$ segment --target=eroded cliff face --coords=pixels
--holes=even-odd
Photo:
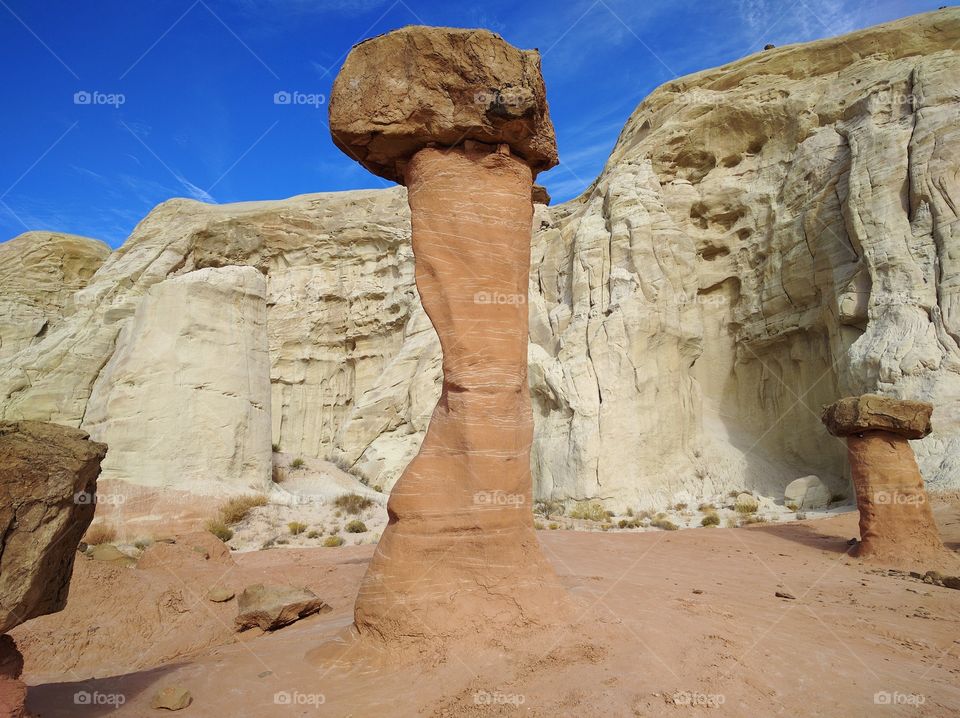
[[[827,41],[763,52],[730,65],[674,81],[652,93],[631,116],[602,175],[579,199],[553,208],[537,207],[530,288],[530,378],[535,418],[533,473],[539,498],[608,498],[615,504],[653,505],[747,487],[775,496],[790,479],[816,472],[837,491],[845,491],[843,445],[823,431],[818,410],[840,396],[869,391],[933,402],[935,434],[915,446],[925,479],[932,488],[956,488],[960,459],[960,271],[957,258],[960,139],[960,11],[951,8]],[[95,383],[150,286],[207,267],[252,266],[264,275],[271,385],[271,440],[286,452],[331,458],[387,489],[417,450],[439,392],[439,345],[415,293],[405,190],[400,189],[304,196],[288,200],[213,207],[179,199],[159,206],[71,299],[72,315],[21,350],[0,371],[0,415],[78,424],[106,399]],[[245,428],[238,443],[263,446],[262,428]]]
[[[110,254],[110,248],[100,241],[72,235],[39,231],[26,233],[0,245],[0,360],[10,357],[35,343],[73,312],[73,294],[84,287]]]

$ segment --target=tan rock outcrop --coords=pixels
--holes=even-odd
[[[861,538],[856,550],[858,557],[890,565],[960,567],[960,560],[945,548],[939,535],[927,493],[908,438],[926,436],[930,431],[930,417],[933,407],[928,404],[872,395],[845,398],[823,409],[822,420],[834,436],[845,437],[860,519]]]
[[[454,147],[469,139],[492,144],[507,143],[536,173],[557,165],[556,141],[547,106],[545,89],[540,70],[540,54],[535,50],[518,50],[490,31],[418,26],[408,26],[357,44],[350,52],[334,83],[329,106],[330,131],[336,146],[374,173],[403,185],[404,165],[416,152],[428,146]]]
[[[186,487],[198,493],[225,493],[267,488],[271,474],[270,372],[267,329],[266,280],[254,267],[209,267],[167,279],[150,287],[118,338],[118,348],[100,372],[92,388],[83,424],[95,439],[104,441],[112,448],[103,464],[103,480],[137,477],[137,484]]]
[[[0,361],[35,343],[74,312],[73,295],[85,286],[111,253],[109,247],[101,241],[60,233],[36,231],[26,233],[8,242],[0,244]]]
[[[436,121],[418,141],[453,139],[454,147],[424,146],[409,157],[406,146],[383,148],[385,163],[400,162],[410,205],[417,286],[425,310],[437,332],[443,351],[443,387],[420,450],[393,488],[388,505],[389,520],[356,598],[354,623],[360,632],[392,640],[413,637],[438,639],[552,621],[565,610],[565,595],[534,534],[531,510],[530,445],[533,429],[527,377],[528,291],[533,174],[539,162],[512,155],[515,149],[526,150],[521,140],[489,146],[469,136],[461,144],[458,115],[472,111],[470,98],[452,96],[451,118]],[[458,45],[427,52],[452,35],[447,29],[409,28],[358,45],[346,60],[335,85],[331,106],[342,107],[340,93],[354,97],[344,86],[361,71],[371,71],[360,58],[379,57],[380,73],[405,77],[408,90],[394,101],[413,102],[416,116],[432,108],[433,73],[418,70],[425,60],[444,67],[452,85],[463,84],[494,70],[485,64],[506,54],[509,66],[499,74],[529,74],[528,82],[540,88],[539,110],[547,117],[539,71],[526,66],[536,53],[521,53],[488,32],[458,31]],[[384,123],[340,109],[330,116],[377,133]],[[555,139],[547,118],[544,125],[529,127],[533,145],[551,148]],[[413,31],[418,39],[411,56],[397,55],[393,47]],[[460,45],[471,49],[465,57]]]
[[[62,610],[66,602],[73,565],[79,543],[94,515],[97,477],[107,446],[89,440],[87,432],[66,427],[36,422],[0,422],[0,633],[4,633],[28,619]]]

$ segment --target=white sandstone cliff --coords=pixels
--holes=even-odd
[[[664,85],[642,102],[626,125],[601,177],[576,201],[536,211],[530,291],[530,380],[535,412],[534,474],[538,498],[605,498],[617,505],[658,505],[745,488],[777,496],[791,479],[817,473],[836,491],[845,490],[843,446],[821,428],[818,408],[842,395],[870,391],[933,401],[935,434],[915,444],[925,478],[933,489],[960,486],[960,394],[958,219],[960,148],[960,11],[950,8],[826,41],[771,50]],[[150,414],[106,386],[113,365],[132,361],[135,323],[150,316],[139,308],[152,289],[209,267],[250,266],[264,274],[271,389],[269,438],[261,421],[250,420],[236,456],[272,441],[288,454],[328,458],[387,489],[417,449],[439,391],[439,346],[414,289],[405,192],[399,189],[301,196],[289,200],[216,206],[176,199],[155,209],[70,301],[71,314],[12,356],[0,371],[0,415],[119,428],[130,438]],[[132,481],[190,484],[188,476],[141,477],[133,443],[109,470]],[[211,341],[233,347],[239,324],[226,312]],[[167,423],[172,441],[199,428],[187,420]],[[211,469],[240,484],[221,455]],[[197,371],[206,362],[183,359]]]

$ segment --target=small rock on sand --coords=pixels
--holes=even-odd
[[[181,710],[189,706],[192,701],[192,697],[189,691],[183,687],[178,685],[164,687],[153,696],[150,706],[154,709],[163,709],[173,711]]]

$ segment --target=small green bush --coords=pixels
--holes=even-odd
[[[344,539],[339,536],[329,536],[324,540],[323,545],[325,547],[338,547],[344,545]]]
[[[705,527],[712,526],[718,526],[720,523],[720,517],[715,513],[709,513],[703,517],[701,521],[701,526]]]
[[[280,449],[279,444],[276,443],[272,443],[272,450],[274,453],[278,453]]]
[[[290,467],[295,470],[303,468],[306,465],[303,459],[299,457],[290,462]]]
[[[288,529],[291,535],[295,536],[300,534],[307,530],[307,525],[301,522],[296,521],[292,521],[287,524]]]
[[[320,538],[321,534],[319,531],[316,530],[312,530],[307,533],[307,538],[312,539]]]
[[[358,519],[354,519],[347,523],[345,529],[349,533],[363,533],[369,530],[364,523],[364,522]]]
[[[337,498],[334,503],[338,508],[350,514],[358,514],[363,510],[368,508],[373,505],[373,501],[366,497],[361,496],[355,493],[343,495]]]

